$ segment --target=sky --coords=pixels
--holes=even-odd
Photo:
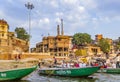
[[[31,20],[31,28],[30,26],[31,32],[31,36],[32,36],[30,41],[31,47],[35,47],[37,43],[42,41],[42,37],[44,36],[48,36],[48,34],[51,36],[56,36],[57,34],[57,27],[58,23],[60,26],[60,19],[63,19],[64,33],[65,35],[69,35],[71,36],[75,34],[76,33],[87,33],[91,35],[92,39],[95,39],[95,35],[98,34],[103,34],[104,39],[105,38],[118,39],[119,36],[120,38],[120,0],[0,0],[0,19],[2,19],[6,20],[9,25],[9,31],[14,32],[15,28],[18,27],[23,27],[29,34],[29,11],[25,5],[26,4],[29,2],[33,4],[35,6],[34,7],[31,11],[31,16],[30,14]]]

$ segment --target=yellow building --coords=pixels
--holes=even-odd
[[[93,55],[102,54],[102,52],[100,48],[101,47],[93,46],[86,46],[85,48],[87,51],[88,56],[89,55]]]
[[[2,19],[1,21],[0,19],[0,54],[11,54],[15,51],[17,50],[21,52],[27,52],[29,47],[28,44],[29,43],[25,41],[20,39],[16,38],[14,32],[9,32],[9,26],[7,22],[6,21]]]
[[[72,41],[71,43],[72,39],[71,41],[72,37],[73,36],[70,36],[64,35],[63,27],[62,26],[61,36],[60,33],[60,29],[58,24],[57,29],[57,36],[53,36],[43,37],[42,42],[37,43],[36,46],[36,52],[41,53],[41,52],[44,53],[49,52],[51,56],[65,56],[63,57],[68,56],[69,56],[70,53],[72,48]]]
[[[103,35],[102,34],[98,34],[96,35],[95,36],[95,40],[98,41],[103,38]]]
[[[78,50],[82,50],[81,51],[82,54],[80,55],[84,54],[85,55],[86,54],[88,56],[100,54],[102,54],[102,52],[100,48],[100,47],[95,46],[91,45],[86,45],[88,46],[84,46],[84,48]],[[74,46],[72,50],[73,50],[74,53],[79,49],[75,46]]]
[[[57,36],[53,36],[43,37],[43,38],[42,42],[40,42],[36,44],[36,52],[37,52],[41,53],[39,52],[47,53],[45,52],[50,52],[50,55],[53,56],[68,56],[70,54],[72,42],[71,44],[71,36],[67,36],[63,35],[65,36],[59,35]]]

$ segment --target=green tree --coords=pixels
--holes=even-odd
[[[15,31],[17,38],[27,41],[29,41],[30,37],[30,36],[23,27],[16,27]]]
[[[92,40],[90,35],[86,33],[77,33],[73,35],[72,43],[78,46],[82,46],[88,44],[89,42],[90,44]]]
[[[99,39],[98,45],[101,49],[106,55],[106,58],[109,58],[109,54],[108,54],[110,50],[110,45],[106,39],[101,39],[100,41]]]
[[[115,50],[117,50],[115,51],[120,50],[120,41],[116,43],[116,45]]]

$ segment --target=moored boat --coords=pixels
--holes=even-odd
[[[47,68],[39,69],[38,73],[39,71],[39,74],[54,75],[57,76],[61,76],[74,77],[86,77],[91,75],[99,70],[101,68],[98,66],[94,66],[96,67],[91,67],[77,68]]]
[[[120,68],[103,68],[97,71],[100,73],[104,73],[113,74],[120,74]]]
[[[30,74],[31,73],[36,70],[37,67],[38,66],[32,63],[27,62],[29,61],[21,61],[7,60],[0,60],[0,81],[10,80],[14,80],[21,79],[26,76]]]
[[[13,80],[20,79],[28,75],[34,71],[37,67],[38,66],[33,66],[31,67],[26,68],[22,68],[18,69],[20,68],[10,70],[0,71],[0,81],[9,80]]]

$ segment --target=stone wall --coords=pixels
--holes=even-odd
[[[40,60],[53,59],[53,56],[50,55],[50,53],[22,53],[20,56],[21,59],[27,59],[27,58]],[[15,60],[15,56],[18,54],[0,54],[0,60]],[[56,56],[56,59],[59,60],[63,60],[64,58],[67,59],[67,57],[61,56]]]

